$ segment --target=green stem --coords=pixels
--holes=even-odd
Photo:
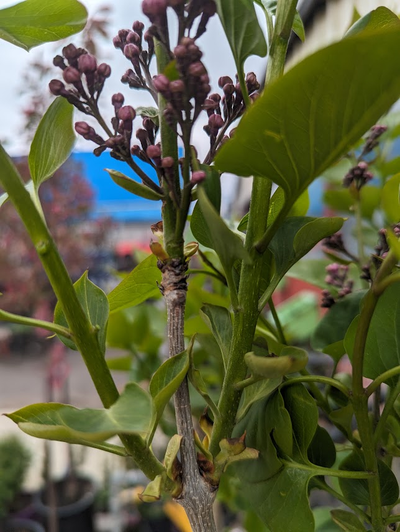
[[[320,489],[325,491],[354,511],[354,513],[358,514],[361,519],[369,523],[370,523],[370,519],[368,515],[364,512],[357,506],[348,501],[341,493],[335,490],[324,481],[316,477],[313,478],[313,483],[317,485]]]
[[[359,192],[358,194],[358,198],[355,203],[354,207],[356,222],[356,228],[357,242],[358,254],[360,266],[363,266],[366,262],[365,254],[364,249],[364,233],[362,225],[361,201]]]
[[[315,382],[328,385],[336,388],[348,397],[350,397],[350,393],[346,386],[341,383],[335,379],[328,377],[316,375],[305,375],[298,377],[294,377],[287,380],[282,384],[281,388],[289,386],[298,383],[313,383]],[[324,403],[326,402],[324,398]]]
[[[49,322],[37,319],[33,319],[28,317],[18,315],[1,310],[0,311],[0,321],[4,321],[12,323],[42,328],[51,332],[69,339],[73,339],[73,336],[70,330],[62,326]]]
[[[400,366],[397,366],[383,373],[378,377],[366,388],[365,392],[368,397],[374,393],[377,388],[387,380],[400,374]]]
[[[392,523],[400,522],[400,515],[391,515],[385,519],[385,523],[386,525],[390,525]]]
[[[381,532],[384,528],[383,521],[381,496],[376,449],[372,425],[369,416],[368,403],[368,399],[363,386],[363,371],[364,357],[367,338],[370,325],[379,297],[374,291],[373,287],[365,297],[363,303],[355,337],[352,366],[353,366],[353,397],[352,401],[361,442],[364,453],[366,469],[372,472],[374,476],[368,479],[370,500],[371,516],[373,529],[377,532]],[[391,250],[381,265],[374,281],[378,286],[391,272],[397,261],[397,259]]]
[[[341,478],[354,479],[370,479],[375,475],[369,471],[357,471],[339,470],[318,466],[302,464],[285,460],[281,460],[283,464],[287,467],[311,472],[312,473],[317,476],[329,476]]]
[[[400,282],[400,272],[398,273],[396,272],[384,279],[378,284],[374,287],[374,290],[375,294],[379,295],[384,292],[384,290],[393,284],[397,282]]]
[[[278,340],[283,344],[288,346],[287,341],[285,337],[284,331],[277,312],[276,309],[275,305],[271,297],[268,302],[269,306],[276,328],[278,335]]]
[[[118,400],[119,394],[98,342],[98,333],[96,328],[91,324],[78,299],[72,282],[46,225],[35,205],[15,167],[4,149],[0,145],[0,165],[2,169],[0,176],[1,184],[9,196],[27,230],[52,287],[63,311],[74,338],[75,343],[83,358],[103,405],[108,408]],[[165,469],[146,445],[140,436],[121,436],[121,440],[138,465],[149,478],[153,478]]]
[[[241,90],[243,96],[243,100],[246,108],[249,108],[251,101],[248,93],[247,88],[245,81],[244,73],[243,69],[238,69],[238,78]]]

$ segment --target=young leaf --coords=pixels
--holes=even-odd
[[[329,468],[333,466],[336,460],[336,450],[335,445],[330,435],[325,428],[318,425],[315,433],[307,452],[308,458],[311,463],[320,466]]]
[[[72,126],[73,112],[73,107],[65,98],[57,97],[47,110],[40,122],[31,145],[30,153],[28,158],[30,173],[36,189],[46,180],[52,176],[55,172],[66,160],[69,156],[75,141],[75,137]]]
[[[260,306],[264,306],[287,271],[317,244],[322,239],[333,234],[339,230],[343,224],[343,218],[322,218],[300,217],[292,217],[286,219],[284,223],[280,226],[270,244],[269,249],[273,253],[275,261],[275,272],[271,281],[266,291],[261,298]]]
[[[150,382],[149,389],[151,395],[153,399],[156,411],[156,416],[152,430],[149,435],[150,442],[166,405],[178,388],[185,377],[189,368],[189,356],[187,350],[170,358],[163,363],[153,376]]]
[[[369,327],[365,349],[364,358],[363,375],[371,379],[375,379],[382,373],[390,369],[400,365],[400,283],[395,283],[383,293],[378,302]],[[352,357],[355,336],[357,325],[357,318],[353,320],[345,338],[345,346],[350,357]],[[397,376],[386,382],[390,385],[394,385],[397,381]]]
[[[205,165],[201,165],[201,169],[206,172],[206,178],[202,185],[204,188],[208,198],[219,215],[220,212],[221,198],[221,192],[220,173],[213,167]],[[204,246],[212,248],[213,245],[209,227],[202,212],[199,202],[197,202],[193,210],[190,223],[192,232],[197,241]]]
[[[360,303],[366,292],[365,289],[348,295],[334,304],[328,312],[324,316],[317,326],[312,336],[311,341],[312,348],[319,351],[327,352],[326,348],[338,342],[343,342],[347,331],[352,321],[360,313]],[[335,352],[339,357],[337,360],[345,353],[345,347]],[[328,349],[329,353],[332,357],[332,352]]]
[[[385,212],[387,218],[390,223],[396,223],[400,221],[400,172],[387,180],[383,188],[382,193],[382,207]]]
[[[270,379],[276,379],[288,374],[298,372],[306,366],[308,360],[308,356],[305,350],[295,347],[288,346],[284,348],[279,356],[274,356],[260,357],[251,352],[247,353],[244,358],[246,364],[253,375],[258,375]]]
[[[232,339],[232,322],[231,315],[228,309],[215,305],[208,304],[203,306],[200,311],[202,317],[212,332],[214,337],[220,347],[225,369],[228,362],[231,339]]]
[[[400,28],[400,21],[397,15],[384,6],[381,6],[365,15],[365,16],[356,21],[356,23],[346,32],[346,37],[350,37],[358,34],[361,32],[375,31],[378,29],[382,30],[386,28]]]
[[[235,62],[238,71],[242,71],[245,60],[252,55],[257,55],[263,58],[267,53],[267,45],[262,31],[259,25],[253,2],[253,0],[241,0],[237,1],[227,0],[216,0],[218,14],[233,55]]]
[[[135,383],[129,383],[117,401],[108,409],[78,409],[72,406],[56,403],[41,403],[28,406],[6,415],[17,424],[21,430],[35,437],[86,445],[85,442],[101,442],[117,434],[137,434],[143,436],[147,435],[153,423],[155,413],[151,397],[148,393]]]
[[[98,328],[98,341],[103,354],[105,353],[105,346],[109,308],[107,297],[103,291],[88,279],[87,271],[85,272],[78,281],[73,284],[79,301],[92,326]],[[61,305],[58,301],[54,311],[54,323],[67,327],[69,327]],[[73,341],[59,335],[60,340],[71,349],[78,350]]]
[[[370,505],[370,495],[367,479],[359,479],[339,478],[340,487],[345,498],[354,504],[361,505]],[[378,459],[378,469],[380,481],[380,486],[382,502],[383,506],[395,504],[399,496],[399,487],[395,476],[391,470],[382,460]],[[340,465],[340,469],[352,471],[365,471],[365,460],[362,451],[354,451],[343,460]]]
[[[231,272],[234,263],[236,259],[242,259],[246,261],[250,260],[248,255],[239,236],[232,232],[221,218],[208,198],[203,188],[199,186],[198,195],[198,200],[200,203],[200,207],[207,225],[211,242],[211,246],[217,253],[227,275]]]
[[[384,31],[359,34],[332,45],[305,59],[268,88],[243,117],[233,138],[221,148],[215,159],[216,166],[223,172],[233,172],[243,176],[258,175],[271,179],[284,189],[290,205],[311,182],[340,157],[362,136],[397,99],[400,91],[400,64],[395,51],[400,47],[400,31],[393,27]]]
[[[148,187],[138,182],[118,171],[110,169],[105,169],[109,174],[115,183],[129,192],[143,198],[150,200],[157,201],[161,200],[164,197]]]
[[[41,44],[61,40],[82,30],[86,24],[87,14],[86,8],[79,2],[75,0],[46,0],[46,5],[44,10],[43,0],[26,0],[13,6],[0,10],[0,38],[7,41],[28,51],[32,48]]]
[[[292,29],[300,39],[303,43],[305,39],[305,31],[304,27],[303,22],[298,11],[296,9],[296,13],[293,21],[293,25]],[[255,0],[257,4],[261,6],[265,11],[266,16],[274,17],[276,14],[277,0]]]
[[[334,522],[338,524],[343,531],[347,532],[366,532],[366,528],[362,524],[356,515],[350,512],[340,509],[336,509],[331,511],[332,518]]]
[[[112,290],[108,296],[108,300],[110,305],[110,314],[124,308],[137,305],[145,300],[159,296],[159,291],[157,283],[161,282],[161,273],[157,266],[157,259],[154,255],[150,255],[143,261],[139,265],[135,267],[133,271],[125,277],[119,285]]]

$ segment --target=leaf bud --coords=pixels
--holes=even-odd
[[[89,54],[82,54],[78,59],[78,69],[83,73],[91,73],[96,71],[97,67],[97,61],[96,59],[93,55]]]
[[[133,121],[136,116],[136,112],[132,106],[127,105],[120,108],[118,112],[118,118],[124,122],[129,121]]]
[[[58,96],[62,94],[62,93],[65,89],[65,85],[59,80],[54,79],[50,81],[49,85],[49,89],[52,94],[56,96]]]
[[[79,71],[75,68],[70,66],[63,71],[63,75],[65,82],[71,84],[76,83],[80,81],[81,79],[81,75]]]

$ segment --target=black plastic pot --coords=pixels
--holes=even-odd
[[[94,532],[94,521],[93,523],[95,491],[92,484],[88,479],[79,478],[72,481],[78,484],[79,488],[78,492],[79,498],[71,502],[65,495],[71,482],[71,479],[65,479],[54,483],[54,487],[57,501],[56,513],[58,521],[59,532]],[[44,490],[36,496],[34,503],[35,509],[43,524],[46,525],[47,519],[51,513],[51,509],[44,501]]]

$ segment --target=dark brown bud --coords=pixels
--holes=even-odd
[[[97,67],[97,61],[95,57],[93,55],[89,54],[82,54],[78,59],[78,67],[81,72],[86,74],[87,73],[91,73],[96,71]]]
[[[142,123],[144,128],[149,132],[153,132],[155,125],[151,118],[145,117]]]
[[[144,24],[143,23],[139,21],[135,21],[132,26],[132,29],[140,35],[142,34],[144,28]]]
[[[118,118],[124,122],[128,121],[132,121],[136,117],[136,113],[133,107],[128,105],[129,106],[124,106],[119,109],[118,114]]]
[[[223,76],[219,78],[218,82],[218,86],[221,88],[222,88],[227,84],[233,84],[233,80],[228,76]]]
[[[62,69],[63,71],[66,67],[66,65],[64,59],[61,55],[58,55],[54,57],[53,61],[53,65]]]
[[[195,77],[200,77],[207,73],[207,71],[205,67],[202,62],[198,61],[191,64],[188,69],[189,74]]]
[[[80,81],[81,79],[81,75],[79,71],[75,68],[70,66],[63,71],[63,75],[65,82],[71,84],[76,83]]]
[[[65,89],[65,85],[59,80],[57,80],[53,79],[55,80],[51,80],[49,84],[49,89],[52,94],[56,96],[58,96],[62,94],[62,93]]]
[[[208,124],[211,129],[219,129],[224,126],[224,121],[222,117],[218,114],[214,114],[209,117],[209,119]]]
[[[69,44],[62,49],[62,53],[64,57],[68,60],[72,60],[76,58],[78,54],[78,51],[74,44]]]
[[[141,147],[140,146],[136,144],[131,147],[131,152],[133,156],[139,157],[142,151]]]
[[[221,96],[217,93],[213,93],[209,95],[209,99],[213,100],[214,102],[219,103],[221,100]]]
[[[105,63],[102,63],[98,66],[97,71],[98,75],[102,77],[103,78],[109,78],[111,74],[111,66]]]

